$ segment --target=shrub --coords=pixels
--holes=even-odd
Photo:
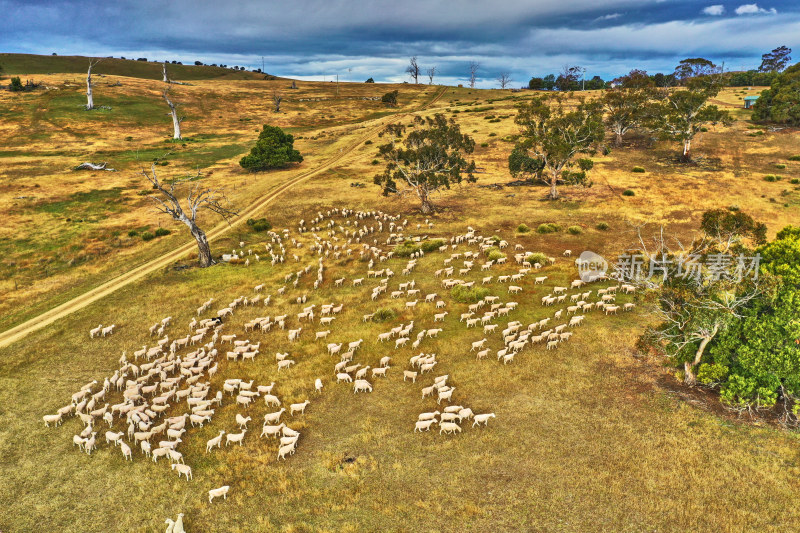
[[[485,148],[489,146],[489,143],[487,142],[481,143],[481,147]]]
[[[397,98],[399,93],[398,89],[387,93],[382,96],[381,101],[389,107],[396,107],[398,103]]]
[[[740,210],[740,208],[739,206],[734,204],[734,205],[729,206],[728,209],[729,211],[736,212]]]
[[[582,234],[583,230],[580,226],[573,225],[568,227],[567,230],[570,234],[574,235],[578,235]]]
[[[367,140],[363,143],[366,145],[369,145],[373,144],[373,141],[371,140]]]
[[[787,167],[787,165],[785,164],[775,164],[775,168],[780,169],[786,169]]]
[[[158,227],[155,231],[155,236],[157,237],[169,235],[171,231],[165,228]]]
[[[771,175],[768,175],[764,176],[763,180],[769,182],[775,182],[780,180],[781,178],[782,177],[778,176],[770,174]]]
[[[790,181],[791,184],[800,184],[800,178],[792,178]]]
[[[643,167],[635,166],[637,167],[633,167],[632,172],[635,173],[645,173],[645,169]]]
[[[155,238],[155,236],[151,233],[147,231],[141,234],[142,241],[149,241]]]
[[[548,262],[548,257],[544,253],[540,252],[529,253],[525,258],[525,260],[532,264],[538,263],[542,266]]]
[[[474,303],[481,300],[490,293],[487,288],[474,286],[469,288],[462,285],[459,285],[450,290],[452,299],[460,303]]]
[[[284,133],[279,127],[264,125],[257,141],[251,152],[240,160],[240,165],[247,170],[256,171],[287,167],[291,163],[304,161],[302,155],[293,148],[294,139],[292,135]]]
[[[256,219],[251,218],[246,221],[247,225],[251,227],[255,232],[261,232],[270,230],[272,227],[271,223],[264,218]]]
[[[560,226],[556,224],[552,223],[543,223],[538,226],[537,232],[541,234],[545,234],[554,233],[560,230]]]
[[[493,137],[497,135],[497,133],[496,132],[492,132],[487,136],[492,137]]]
[[[754,137],[758,136],[762,136],[764,135],[764,131],[762,130],[757,130],[759,131],[754,131],[748,134],[750,136]]]
[[[489,249],[487,254],[487,259],[491,261],[496,261],[498,260],[506,257],[505,254],[504,254],[497,249]]]
[[[134,237],[138,236],[138,232],[135,230],[131,230],[128,232],[128,236],[130,237]]]
[[[380,163],[381,162],[377,159],[373,159],[371,163],[373,165],[379,165]]]
[[[630,189],[627,189],[623,191],[622,195],[625,196],[633,196],[635,195],[634,191]]]
[[[422,242],[419,247],[423,252],[428,253],[436,251],[445,244],[443,239],[431,239]]]
[[[530,232],[530,229],[525,223],[521,224],[517,227],[517,232],[520,233],[526,233]]]
[[[602,154],[605,156],[606,156],[610,155],[612,151],[611,147],[607,146],[604,146],[602,150]]]
[[[380,308],[373,313],[372,321],[380,323],[385,322],[394,318],[396,314],[394,310],[389,308]]]
[[[609,229],[609,225],[605,222],[601,222],[596,225],[596,229],[604,231]]]
[[[800,161],[800,155],[793,155],[788,158],[789,161]]]
[[[10,81],[9,90],[16,92],[24,90],[23,86],[19,77],[12,77]]]

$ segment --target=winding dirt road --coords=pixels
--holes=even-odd
[[[6,347],[25,336],[81,309],[125,286],[176,261],[196,248],[196,242],[190,241],[170,252],[147,262],[96,287],[42,314],[28,320],[0,334],[0,348]],[[224,234],[260,212],[282,195],[304,181],[329,169],[357,149],[363,142],[377,135],[386,122],[381,121],[337,154],[314,168],[304,171],[265,196],[260,198],[245,208],[231,224],[220,224],[208,232],[207,236],[210,241]],[[446,91],[446,87],[442,87],[429,102],[414,111],[408,111],[395,115],[391,115],[390,119],[396,119],[429,108],[441,98]]]

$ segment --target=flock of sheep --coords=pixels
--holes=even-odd
[[[269,232],[263,255],[275,266],[310,255],[315,262],[284,275],[283,284],[266,296],[266,283],[255,284],[252,294],[240,296],[221,307],[211,298],[200,305],[182,332],[169,316],[142,331],[144,342],[130,360],[124,351],[114,374],[82,386],[65,406],[43,417],[45,424],[59,426],[67,416],[79,419],[83,426],[73,438],[74,445],[89,455],[97,448],[102,425],[106,444],[120,450],[124,460],[133,460],[134,450],[156,463],[163,457],[177,475],[191,481],[194,474],[180,449],[193,428],[214,423],[215,414],[225,406],[235,410],[236,427],[223,427],[206,443],[205,454],[227,445],[255,445],[247,427],[256,415],[252,407],[263,400],[266,410],[258,440],[277,443],[277,461],[294,455],[302,434],[286,424],[284,412],[292,419],[304,414],[311,400],[293,402],[278,395],[275,382],[258,384],[246,375],[251,365],[275,365],[276,374],[291,377],[292,366],[307,364],[293,348],[299,343],[311,344],[317,352],[336,361],[331,367],[332,386],[352,386],[353,393],[372,393],[378,378],[389,379],[393,362],[408,354],[402,380],[420,388],[421,399],[436,398],[436,410],[419,413],[413,432],[429,431],[437,423],[441,434],[461,433],[464,421],[471,421],[470,428],[486,426],[496,415],[492,412],[474,413],[458,396],[449,373],[436,374],[437,366],[454,357],[473,353],[478,362],[493,354],[506,366],[539,344],[550,351],[569,340],[591,310],[617,313],[616,293],[634,291],[627,285],[591,289],[581,280],[554,287],[538,301],[544,307],[559,306],[548,316],[528,324],[512,319],[521,306],[534,306],[533,289],[547,281],[548,275],[533,275],[557,261],[549,257],[546,265],[528,262],[529,253],[520,243],[514,246],[515,267],[503,257],[486,261],[487,251],[508,249],[508,242],[478,234],[471,228],[423,251],[421,245],[432,242],[427,236],[407,237],[408,221],[384,213],[334,209],[298,224],[296,238],[288,230]],[[329,300],[339,290],[363,292],[362,305],[390,305],[392,300],[405,300],[402,310],[413,319],[377,333],[374,339],[347,339],[345,327],[336,327],[348,313],[345,304]],[[414,278],[421,260],[442,262],[434,274],[446,297],[454,287],[495,289],[497,293],[466,304],[420,289],[434,280]],[[462,352],[441,356],[425,350],[423,344],[448,329],[481,330],[483,337],[464,346]],[[361,276],[331,278],[326,271],[337,261],[367,269]],[[397,244],[415,247],[398,274],[391,269]],[[242,243],[228,258],[263,259]],[[267,313],[235,326],[238,313],[260,308]],[[229,484],[208,490],[209,502],[228,495]],[[112,334],[116,325],[92,328],[90,338]],[[392,354],[373,361],[371,354],[380,346],[394,348]],[[321,395],[327,376],[321,375],[307,389]],[[363,315],[361,322],[372,323],[377,310]],[[217,306],[214,317],[200,318]],[[631,310],[634,304],[626,303],[622,309]],[[446,320],[451,313],[460,320]],[[430,327],[419,326],[430,319]]]

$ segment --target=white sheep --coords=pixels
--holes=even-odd
[[[488,422],[490,418],[494,418],[496,417],[495,413],[489,413],[483,414],[474,415],[473,427],[477,425],[481,425],[488,426]]]
[[[187,476],[186,477],[187,481],[193,479],[192,470],[190,466],[183,464],[175,463],[170,465],[172,470],[178,472],[179,478],[183,475]]]
[[[315,390],[317,393],[321,393],[323,388],[323,383],[321,379],[319,378],[318,377],[315,381]]]
[[[432,425],[438,422],[434,419],[428,419],[430,420],[418,421],[416,422],[414,431],[417,432],[417,431],[421,432],[424,430],[429,432],[431,425]]]
[[[264,424],[260,437],[267,436],[274,437],[278,435],[285,426],[286,424],[282,423],[278,425],[270,425]]]
[[[230,487],[226,485],[216,489],[212,489],[208,491],[209,497],[209,503],[212,503],[213,498],[222,496],[225,500],[227,498],[227,494],[229,491]]]
[[[453,422],[441,422],[440,425],[440,433],[454,434],[462,431],[461,427],[457,424]]]
[[[49,427],[49,423],[53,423],[56,427],[61,425],[62,421],[62,416],[60,413],[55,415],[44,415],[43,418],[46,426]]]
[[[130,459],[132,462],[132,451],[130,447],[125,443],[121,441],[119,441],[121,451],[123,455],[123,458],[126,460]]]
[[[210,452],[214,447],[221,447],[221,443],[222,437],[225,432],[224,430],[221,430],[218,436],[211,439],[207,441],[206,453]]]
[[[354,393],[363,392],[372,392],[373,388],[369,382],[365,380],[356,380],[354,384]]]
[[[240,414],[236,412],[235,420],[236,418],[236,423],[238,424],[240,429],[246,429],[247,424],[251,419],[251,417],[244,417]]]
[[[242,446],[243,439],[247,431],[248,430],[242,430],[242,432],[237,434],[231,434],[229,433],[225,435],[226,439],[226,447],[232,442],[238,442]]]
[[[293,453],[295,449],[295,444],[290,444],[288,445],[282,446],[279,448],[278,455],[278,460],[283,459],[285,460],[285,456]]]
[[[290,413],[293,417],[296,411],[300,413],[304,415],[304,411],[308,404],[310,404],[310,400],[305,400],[304,402],[300,403],[290,404]]]

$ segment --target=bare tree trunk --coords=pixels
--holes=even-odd
[[[705,349],[710,341],[712,340],[718,331],[719,327],[716,323],[711,333],[703,338],[698,348],[692,361],[685,361],[684,366],[685,374],[684,381],[686,384],[691,386],[696,384],[696,377],[694,370],[700,363]]]
[[[684,144],[682,156],[682,161],[687,162],[691,160],[690,150],[691,144],[691,139],[686,139],[685,141],[684,139]]]
[[[431,214],[435,212],[435,208],[431,201],[430,202],[428,191],[421,187],[417,187],[416,191],[421,202],[421,210],[423,214]]]
[[[189,228],[192,235],[197,240],[199,265],[203,268],[213,265],[214,261],[211,252],[208,240],[204,231],[192,221],[187,219],[185,222]]]
[[[173,139],[178,140],[182,139],[181,132],[180,124],[181,120],[178,116],[175,104],[169,99],[168,94],[168,90],[165,90],[163,94],[165,100],[170,109],[170,114],[172,118],[173,122],[174,132]]]
[[[559,194],[557,188],[557,182],[559,174],[559,170],[553,170],[550,182],[550,187],[549,198],[554,200],[559,198]]]
[[[91,79],[91,73],[93,64],[90,60],[87,76],[87,99],[86,110],[91,110],[94,108],[93,101],[93,96],[92,89],[93,85]]]
[[[168,79],[166,67],[166,63],[165,62],[162,66],[162,76],[163,80],[161,80],[165,83],[170,83],[169,79]]]

